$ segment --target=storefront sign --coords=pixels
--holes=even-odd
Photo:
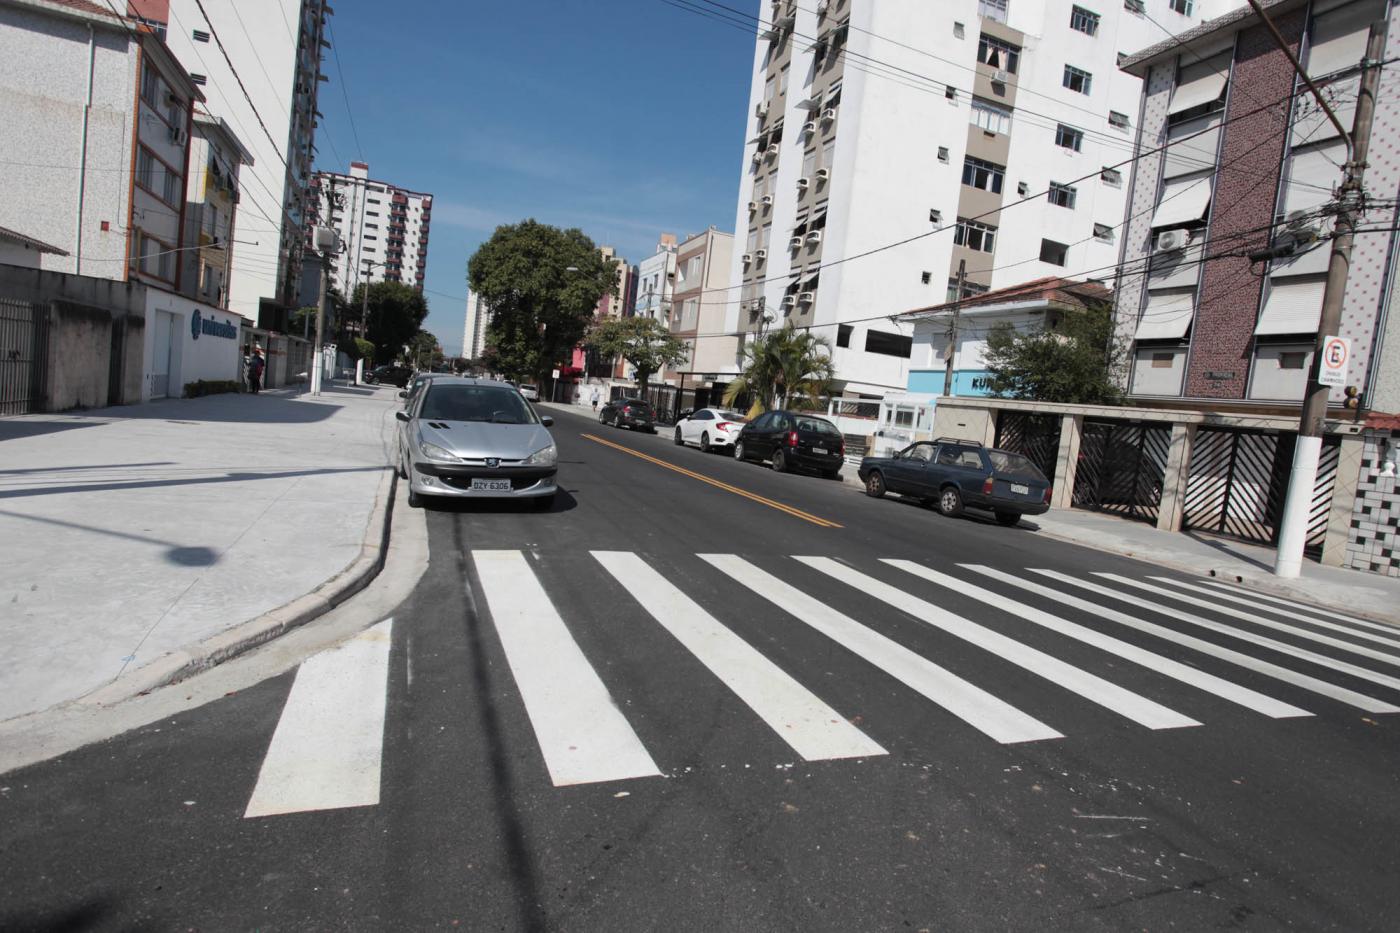
[[[191,315],[191,334],[193,339],[197,340],[201,334],[231,339],[237,339],[239,332],[237,327],[230,322],[221,322],[211,318],[205,318],[199,310],[195,308]]]

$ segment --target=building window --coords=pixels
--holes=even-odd
[[[991,162],[968,156],[965,161],[962,177],[962,184],[999,194],[1002,192],[1004,180],[1004,167]]]
[[[1280,369],[1301,370],[1305,367],[1307,353],[1303,351],[1290,352],[1280,352],[1278,359],[1278,365]]]
[[[210,42],[210,33],[197,29],[192,31],[192,37],[195,41],[205,43]]]
[[[207,83],[207,78],[205,75],[196,73],[188,73],[192,83],[198,86],[205,86]]]
[[[1093,229],[1093,236],[1097,239],[1104,242],[1113,242],[1114,238],[1114,228],[1108,225],[1099,223],[1095,223]]]
[[[938,161],[947,164],[950,160],[949,149],[946,147],[938,147],[937,152],[937,157]]]
[[[1145,4],[1144,0],[1124,0],[1124,8],[1130,12],[1140,15],[1145,14]]]
[[[154,238],[149,236],[138,230],[132,231],[133,254],[131,264],[133,268],[142,273],[173,283],[175,275],[175,254],[173,248]]]
[[[1058,183],[1050,182],[1048,194],[1048,200],[1050,204],[1069,209],[1074,210],[1077,192],[1074,187]]]
[[[898,334],[872,330],[867,330],[866,335],[865,348],[866,352],[905,358],[909,358],[912,351],[912,338]]]
[[[979,16],[1006,24],[1008,11],[1008,0],[979,0]]]
[[[1100,18],[1098,14],[1078,6],[1073,6],[1070,23],[1071,28],[1091,36],[1096,35],[1099,27]]]
[[[148,65],[143,68],[142,78],[141,97],[144,102],[154,108],[158,108],[159,102],[161,80],[153,68]]]
[[[993,253],[997,228],[975,221],[959,217],[953,240],[956,245],[963,246],[973,250]]]
[[[1068,245],[1042,238],[1039,261],[1059,266],[1066,266]]]
[[[837,333],[836,346],[843,348],[849,348],[853,329],[853,325],[839,324]]]
[[[1115,111],[1110,111],[1108,119],[1110,126],[1116,129],[1123,130],[1129,129],[1129,118],[1127,114]]]
[[[1064,87],[1078,93],[1088,95],[1091,91],[1092,75],[1088,72],[1067,64],[1064,67],[1062,82]]]
[[[977,59],[979,63],[988,65],[995,69],[1002,70],[1012,74],[1017,73],[1021,48],[985,34],[980,35]]]
[[[1185,16],[1191,16],[1194,11],[1194,0],[1169,0],[1169,6],[1173,11]]]
[[[1083,131],[1059,123],[1056,133],[1056,145],[1076,152],[1082,151]]]
[[[1105,183],[1113,187],[1121,187],[1122,183],[1122,175],[1120,170],[1108,167],[1104,167],[1101,172],[1101,180]]]
[[[946,301],[951,302],[967,299],[988,292],[988,287],[972,282],[965,282],[959,295],[958,282],[957,277],[949,277],[948,282]]]
[[[965,28],[963,23],[959,22],[953,22],[953,33],[955,38],[962,39],[965,37]]]
[[[953,102],[957,102],[957,89],[951,85],[945,85],[945,99]]]
[[[182,177],[142,145],[138,150],[137,159],[137,182],[145,189],[168,205],[178,210],[183,197]]]
[[[1009,133],[1011,118],[1010,111],[974,99],[971,108],[971,123],[991,133],[1005,134]]]

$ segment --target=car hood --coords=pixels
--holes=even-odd
[[[475,459],[494,457],[504,460],[522,460],[552,443],[552,436],[541,424],[507,424],[488,422],[421,420],[417,424],[419,437],[425,442],[437,445],[464,459]]]

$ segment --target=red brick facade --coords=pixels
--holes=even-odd
[[[1239,253],[1266,245],[1277,201],[1279,175],[1288,140],[1289,97],[1294,87],[1294,71],[1263,26],[1241,31],[1229,89],[1222,146],[1211,208],[1206,251],[1211,256],[1224,252]],[[1242,399],[1246,396],[1254,330],[1262,293],[1265,263],[1252,264],[1242,255],[1210,260],[1204,268],[1192,335],[1185,396],[1201,398]],[[1306,7],[1275,18],[1276,25],[1296,54],[1306,20]],[[1247,117],[1239,115],[1282,101]]]

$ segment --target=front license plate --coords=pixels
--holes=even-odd
[[[473,491],[494,491],[506,492],[511,491],[512,485],[510,479],[473,479],[471,485]]]
[[[824,455],[828,454],[828,449],[820,447],[813,447],[811,451],[815,454]]]
[[[1029,486],[1022,484],[1011,484],[1010,489],[1014,494],[1025,495],[1029,494]]]

